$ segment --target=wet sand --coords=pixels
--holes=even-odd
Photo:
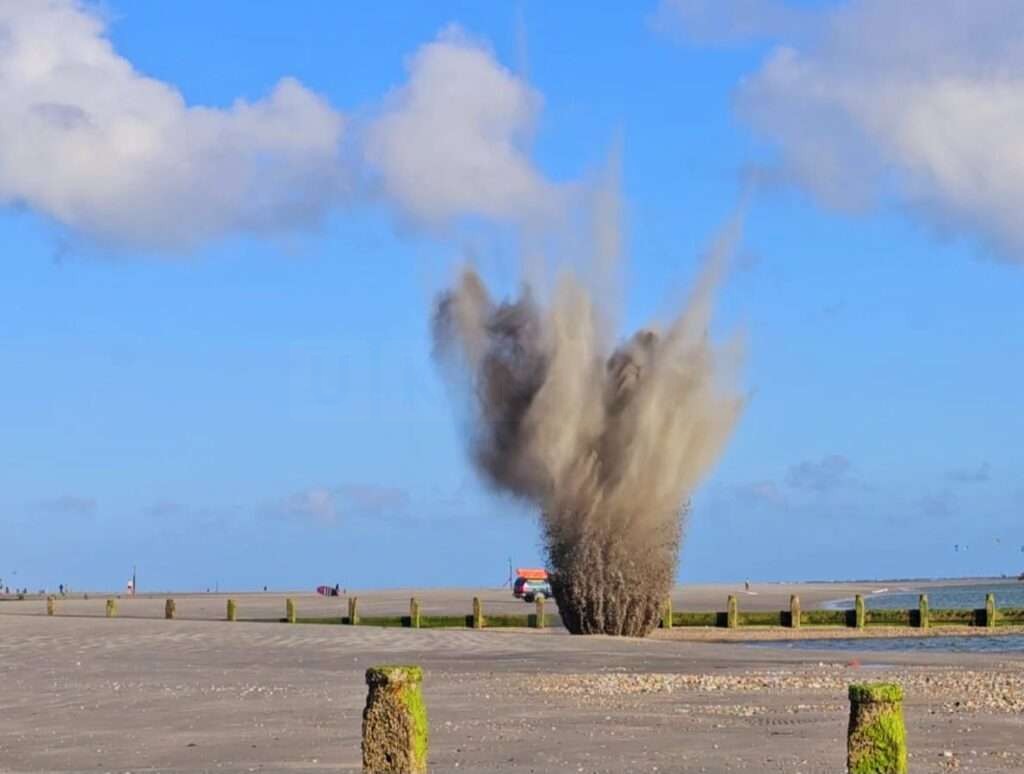
[[[1024,655],[818,652],[681,638],[677,630],[644,640],[572,637],[561,630],[414,630],[202,620],[102,619],[103,599],[90,599],[72,616],[40,617],[41,602],[0,603],[0,772],[79,771],[140,772],[359,771],[360,714],[365,698],[364,669],[378,663],[413,662],[426,667],[425,694],[430,715],[432,771],[509,772],[842,772],[847,716],[846,684],[867,679],[898,679],[907,687],[906,712],[914,772],[1007,772],[1024,770]],[[221,617],[224,598],[175,596],[181,614]],[[420,593],[441,611],[464,610],[464,590]],[[283,595],[254,595],[241,602],[243,611],[283,613]],[[123,614],[162,614],[162,597],[121,601]],[[359,595],[384,609],[408,598],[405,591]],[[300,613],[319,605],[342,607],[345,600],[301,598]],[[722,588],[708,591],[711,602]]]

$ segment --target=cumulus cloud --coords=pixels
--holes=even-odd
[[[849,460],[843,455],[834,454],[825,456],[819,461],[806,460],[793,465],[787,472],[786,481],[789,486],[795,489],[807,490],[820,493],[833,490],[847,481],[851,465]]]
[[[39,0],[35,2],[0,1],[0,203],[30,207],[62,225],[108,245],[177,250],[233,232],[274,232],[316,223],[339,194],[342,185],[339,147],[344,121],[322,98],[289,77],[281,80],[267,96],[254,102],[237,100],[228,108],[190,106],[173,86],[142,74],[113,50],[100,17],[75,0]]]
[[[560,191],[536,169],[529,156],[529,140],[543,100],[529,84],[502,66],[488,49],[452,25],[434,41],[421,47],[408,62],[408,81],[389,96],[376,117],[366,129],[364,155],[385,196],[399,206],[413,221],[434,225],[464,215],[475,215],[500,221],[517,222],[546,217],[560,209]]]
[[[1010,260],[1024,262],[1024,221],[1017,215],[1018,203],[1024,196],[1024,148],[1018,136],[1024,117],[1024,14],[1017,0],[859,0],[802,11],[796,3],[737,0],[703,3],[682,1],[675,3],[700,23],[718,30],[718,39],[763,34],[780,40],[759,69],[743,81],[738,92],[738,111],[759,132],[776,143],[788,174],[830,206],[855,212],[892,199],[943,232],[962,231],[976,235]],[[734,22],[748,5],[761,10],[746,23],[756,27],[741,34]],[[777,24],[778,14],[799,21]],[[721,28],[724,19],[733,19],[734,26]]]

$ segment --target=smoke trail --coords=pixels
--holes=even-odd
[[[469,443],[474,465],[493,486],[530,500],[540,508],[547,552],[553,569],[552,586],[563,620],[571,632],[643,636],[657,625],[660,608],[673,582],[689,494],[720,455],[743,405],[731,377],[739,356],[735,349],[715,347],[708,339],[714,292],[740,229],[738,217],[730,224],[709,256],[688,302],[664,332],[645,328],[615,348],[601,314],[611,299],[598,303],[572,274],[563,277],[549,302],[541,304],[527,286],[517,300],[496,302],[474,270],[466,268],[457,284],[438,298],[433,321],[435,357],[470,412]]]

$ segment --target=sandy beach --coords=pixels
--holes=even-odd
[[[153,771],[165,772],[358,771],[365,668],[379,663],[420,663],[426,670],[424,689],[430,715],[432,771],[629,772],[725,771],[842,772],[847,714],[846,685],[857,680],[894,679],[906,686],[912,771],[1012,772],[1024,769],[1024,655],[819,652],[725,641],[720,630],[662,632],[645,640],[569,636],[562,630],[424,630],[220,621],[225,597],[175,595],[182,620],[162,621],[162,598],[121,600],[122,618],[103,619],[103,599],[62,601],[56,618],[41,616],[41,601],[0,602],[0,772]],[[283,595],[240,595],[241,612],[257,617],[283,612]],[[464,610],[464,590],[418,594],[438,611]],[[386,613],[409,596],[404,592],[359,593],[369,609]],[[345,600],[301,597],[301,613],[340,609]],[[714,602],[723,588],[684,589],[685,600]],[[757,602],[771,607],[790,590],[755,587]],[[807,600],[835,598],[835,587],[799,590]],[[528,607],[493,591],[486,604]]]

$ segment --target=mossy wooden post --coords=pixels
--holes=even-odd
[[[170,620],[175,619],[176,609],[176,604],[174,599],[167,599],[165,602],[165,608],[164,615],[165,619]]]
[[[297,617],[296,612],[296,608],[294,600],[290,598],[286,598],[286,622],[292,624],[296,623]]]
[[[886,683],[854,684],[849,686],[850,712],[848,731],[848,754],[847,765],[849,774],[904,774],[908,771],[906,737],[902,706],[903,691],[900,685]]]
[[[673,619],[672,621],[673,610],[671,597],[670,596],[665,599],[662,609],[661,628],[668,629],[673,629]]]
[[[918,619],[918,628],[927,629],[930,627],[930,616],[929,603],[927,594],[922,594],[919,596]]]
[[[860,629],[864,629],[866,621],[866,610],[864,600],[862,595],[858,594],[855,596],[854,619],[855,628]]]
[[[801,606],[799,596],[793,593],[790,598],[790,628],[795,629],[799,629],[801,625]]]
[[[226,605],[226,621],[233,622],[237,620],[237,604],[235,599],[228,599]]]
[[[996,606],[995,593],[989,593],[986,595],[985,612],[985,626],[988,628],[994,628],[996,625],[998,612]]]
[[[410,628],[420,628],[420,602],[414,597],[410,599]]]
[[[428,718],[422,694],[422,669],[417,666],[380,666],[366,670],[368,692],[362,727],[362,757],[364,774],[424,774],[427,770],[428,744]]]
[[[107,618],[112,618],[117,616],[117,603],[115,599],[110,598],[106,600],[105,613]]]
[[[479,597],[473,597],[473,605],[472,624],[474,629],[480,629],[484,628],[484,618],[482,604]]]
[[[543,595],[539,595],[535,597],[535,617],[534,626],[539,629],[546,627],[545,606],[545,599]]]
[[[46,610],[48,616],[54,616],[56,612],[56,599],[52,596],[48,596],[46,600]]]
[[[348,620],[350,625],[358,625],[359,621],[358,610],[358,597],[353,596],[348,598]]]
[[[729,595],[727,602],[726,624],[728,629],[734,629],[738,627],[739,623],[738,601],[735,595]]]

